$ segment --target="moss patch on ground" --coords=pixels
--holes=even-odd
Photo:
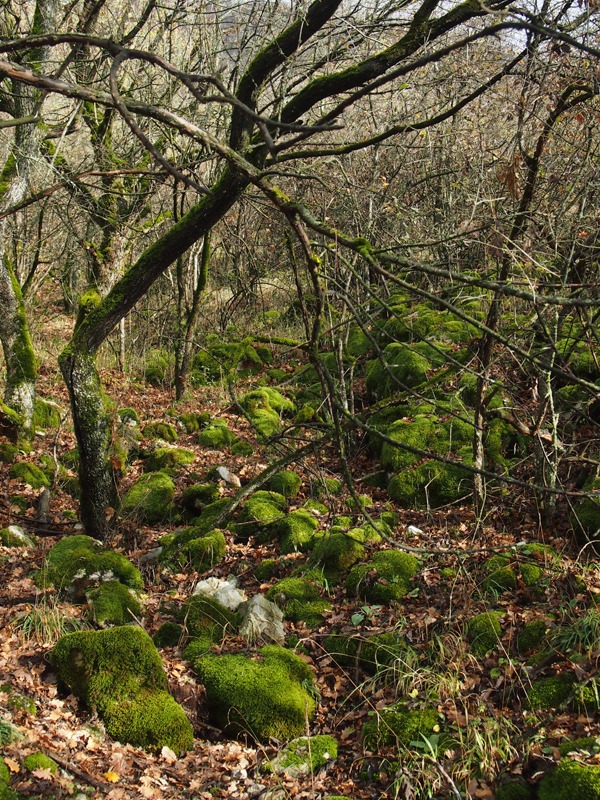
[[[489,611],[478,615],[470,619],[467,625],[467,637],[471,645],[471,650],[475,656],[482,657],[489,651],[493,649],[497,646],[500,639],[501,633],[500,619],[502,616],[501,612]]]
[[[434,708],[418,709],[409,709],[404,703],[398,703],[376,713],[373,719],[369,720],[363,725],[362,736],[364,746],[369,750],[376,751],[382,747],[393,745],[398,746],[409,747],[413,741],[421,742],[423,737],[428,738],[433,734],[437,734],[441,726],[440,716]]]
[[[570,759],[565,759],[540,782],[538,789],[538,800],[593,800],[600,800],[600,766],[589,766]]]
[[[395,550],[384,550],[375,554],[371,562],[353,567],[346,580],[346,588],[349,594],[360,597],[374,603],[386,604],[398,601],[408,594],[412,587],[412,579],[419,570],[419,562],[412,554]]]

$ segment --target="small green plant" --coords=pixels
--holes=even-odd
[[[578,652],[589,656],[591,652],[597,649],[600,642],[600,609],[594,608],[586,612],[583,616],[576,620],[566,619],[564,624],[556,628],[551,638],[551,644],[562,653]]]
[[[23,642],[44,645],[54,645],[64,634],[87,628],[86,624],[80,619],[67,615],[58,605],[54,599],[43,598],[27,611],[17,615],[12,623],[14,630],[18,632]]]
[[[379,605],[366,605],[361,607],[360,611],[355,612],[351,617],[352,624],[358,627],[363,623],[366,618],[372,623],[374,619],[380,612],[383,606]]]

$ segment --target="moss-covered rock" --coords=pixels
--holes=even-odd
[[[406,596],[412,587],[412,579],[417,573],[419,569],[419,561],[411,554],[396,550],[384,550],[375,554],[371,562],[354,566],[346,579],[346,588],[349,594],[362,597],[370,602],[386,604],[397,601]]]
[[[517,585],[517,579],[515,571],[511,563],[510,558],[500,555],[495,555],[485,561],[482,567],[485,577],[481,580],[482,589],[496,593],[500,593],[506,591],[514,591]]]
[[[374,718],[364,723],[362,730],[362,738],[364,746],[369,750],[376,751],[382,747],[391,745],[405,747],[410,747],[412,741],[422,742],[423,737],[427,738],[438,733],[441,727],[441,717],[434,708],[416,709],[410,709],[402,702],[376,712]]]
[[[416,387],[424,383],[433,364],[425,356],[402,344],[393,342],[385,347],[381,357],[368,362],[366,368],[366,384],[368,392],[375,398],[382,399],[396,392]]]
[[[86,631],[69,634],[61,638],[51,653],[51,662],[58,675],[59,681],[70,688],[86,707],[97,712],[104,721],[108,734],[122,742],[149,749],[158,749],[167,746],[177,753],[183,753],[194,745],[192,728],[182,709],[169,694],[160,656],[148,634],[139,627],[126,626],[100,631]]]
[[[268,490],[276,492],[288,498],[292,498],[298,495],[302,482],[302,478],[294,470],[283,470],[274,474],[267,482],[266,487]]]
[[[129,588],[119,581],[112,580],[103,583],[98,587],[87,592],[86,596],[90,611],[91,618],[99,627],[118,626],[129,624],[140,619],[143,613],[143,609],[139,595],[137,591]]]
[[[153,636],[153,641],[156,647],[160,649],[167,647],[172,647],[178,644],[182,637],[184,632],[182,626],[177,623],[172,621],[164,622]]]
[[[14,547],[35,547],[35,540],[33,536],[28,534],[21,528],[15,525],[10,525],[6,528],[0,529],[0,543],[5,547],[13,548]]]
[[[61,410],[57,404],[53,402],[45,400],[40,397],[36,397],[34,405],[33,423],[36,428],[46,429],[51,428],[58,428],[61,423]]]
[[[316,708],[313,692],[313,677],[309,666],[292,652],[275,645],[266,645],[259,652],[260,660],[243,655],[206,655],[194,660],[194,668],[205,688],[210,717],[215,724],[228,732],[248,735],[260,741],[266,741],[271,738],[287,741],[303,734],[308,720],[313,718]]]
[[[181,467],[192,464],[195,458],[195,453],[187,449],[176,447],[165,447],[163,448],[158,448],[149,454],[145,461],[144,468],[146,472],[164,471],[168,474],[173,474]]]
[[[533,788],[523,783],[515,782],[510,783],[506,783],[496,787],[495,794],[496,800],[532,800],[533,796]]]
[[[239,618],[237,613],[230,610],[213,598],[202,595],[195,595],[188,600],[184,608],[185,626],[190,640],[184,653],[186,659],[192,661],[200,655],[209,650],[212,645],[221,643],[227,630],[234,634],[239,625]]]
[[[176,442],[178,438],[178,434],[174,425],[170,423],[159,421],[155,421],[144,426],[142,433],[147,439],[160,440],[172,443]]]
[[[55,544],[48,553],[45,566],[36,576],[36,583],[40,586],[53,585],[56,589],[69,595],[76,601],[83,602],[87,591],[105,582],[116,581],[134,590],[143,589],[143,582],[139,570],[123,555],[117,552],[104,549],[100,543],[92,538],[84,535],[73,535],[65,537]]]
[[[248,393],[242,397],[241,404],[260,437],[267,438],[273,435],[280,429],[280,418],[286,414],[292,414],[295,409],[294,404],[277,390],[270,387],[262,387]]]
[[[141,522],[150,525],[160,523],[172,517],[174,513],[173,500],[175,492],[174,483],[169,475],[161,471],[144,474],[131,488],[124,497],[121,508],[121,513],[126,516],[132,516]]]
[[[284,774],[288,777],[295,778],[313,773],[337,758],[338,746],[336,739],[328,735],[317,735],[312,737],[301,737],[292,741],[273,759],[268,762],[268,770],[278,774]]]
[[[281,548],[281,552],[285,554],[298,551],[303,552],[311,549],[317,538],[319,525],[318,521],[312,513],[305,509],[298,509],[289,513],[281,520],[277,524],[277,528],[280,536]]]
[[[239,440],[231,446],[230,451],[232,455],[244,456],[245,457],[253,454],[254,449],[250,443],[243,440]]]
[[[516,641],[517,650],[521,655],[529,653],[533,651],[540,646],[546,637],[547,626],[545,621],[541,619],[535,619],[526,623],[522,630],[518,633]]]
[[[600,766],[589,766],[570,759],[565,759],[553,770],[544,777],[538,788],[538,800],[593,800],[600,800]]]
[[[391,665],[406,653],[406,644],[397,634],[390,632],[366,637],[355,635],[332,634],[324,640],[323,647],[339,665],[349,669],[359,667],[370,674],[374,674],[380,669]]]
[[[284,496],[274,492],[259,490],[248,499],[238,518],[235,530],[238,536],[242,537],[257,536],[274,538],[278,532],[277,523],[284,519],[287,501]]]
[[[189,434],[197,432],[200,429],[200,425],[197,414],[191,413],[183,413],[178,416],[178,421],[181,427]]]
[[[153,386],[161,386],[171,384],[173,375],[174,359],[172,355],[166,351],[161,349],[154,349],[147,354],[144,370],[144,379]]]
[[[478,615],[470,619],[467,625],[467,637],[471,644],[471,650],[475,656],[481,657],[497,646],[501,635],[501,630],[500,619],[502,616],[502,612],[489,611]]]
[[[15,445],[11,444],[8,442],[0,442],[0,463],[8,464],[12,464],[15,460],[19,452],[19,448]]]
[[[339,580],[340,575],[364,557],[365,549],[362,544],[342,533],[326,533],[316,544],[310,555],[309,563],[311,567],[320,568],[327,579],[332,582]]]
[[[237,441],[237,436],[228,428],[226,423],[218,423],[215,421],[199,432],[198,437],[198,442],[205,447],[218,450],[229,447]]]
[[[38,489],[51,486],[51,482],[44,472],[35,464],[27,462],[18,462],[9,467],[9,477],[20,480],[30,486],[34,489]]]
[[[51,774],[57,774],[58,770],[58,764],[51,758],[41,752],[37,752],[28,755],[23,760],[23,765],[28,771],[32,772],[36,770],[49,770]]]
[[[133,423],[138,426],[140,422],[139,416],[137,412],[134,408],[130,407],[125,407],[118,409],[117,413],[121,422],[125,424],[129,423]]]
[[[591,756],[600,753],[600,737],[584,737],[573,740],[569,740],[562,742],[558,749],[561,757],[564,757],[573,752],[579,751],[583,753],[586,753]]]
[[[267,599],[277,604],[282,610],[286,619],[296,622],[303,621],[310,627],[320,626],[324,620],[323,613],[331,608],[330,604],[322,598],[316,585],[306,578],[289,577],[280,581],[270,588],[266,595]]]
[[[223,342],[222,337],[212,334],[207,337],[205,347],[199,351],[195,357],[191,376],[192,382],[199,386],[222,380],[228,377],[243,377],[247,375],[254,374],[262,368],[263,362],[261,356],[249,338],[232,342]],[[266,357],[264,350],[262,354]]]
[[[331,477],[326,477],[316,487],[318,496],[321,497],[335,496],[339,495],[343,487],[343,482],[337,478]]]
[[[566,703],[573,695],[575,687],[575,679],[573,675],[569,673],[562,673],[555,676],[539,678],[533,682],[531,686],[527,688],[526,706],[531,709],[542,710],[546,710],[556,708]]]
[[[191,515],[197,516],[208,505],[218,500],[220,496],[219,487],[215,484],[194,484],[184,490],[181,501],[184,508]]]
[[[574,505],[571,517],[572,524],[578,538],[583,543],[593,540],[597,536],[600,531],[600,476],[588,482],[585,487],[585,491],[598,493],[582,500]],[[594,549],[600,550],[600,546],[594,545]]]

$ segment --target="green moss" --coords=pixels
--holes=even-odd
[[[274,537],[278,533],[277,523],[284,518],[287,505],[286,497],[277,493],[259,490],[248,499],[238,518],[238,523],[236,527],[236,532],[239,536],[248,537],[254,535]]]
[[[172,379],[174,360],[172,355],[163,350],[157,349],[150,351],[147,356],[144,371],[144,377],[148,383],[156,387],[167,385],[171,383]]]
[[[546,637],[546,624],[544,620],[539,619],[529,621],[518,634],[516,642],[519,654],[525,654],[530,652],[539,647]]]
[[[175,426],[169,423],[157,421],[145,425],[142,432],[145,437],[151,439],[158,439],[172,443],[177,442],[178,436]]]
[[[339,495],[344,485],[342,481],[336,478],[330,477],[325,477],[317,487],[318,496],[322,497],[335,496]]]
[[[12,465],[9,470],[9,477],[20,480],[35,489],[39,489],[44,487],[48,487],[52,484],[49,479],[39,467],[34,464],[26,462],[19,462]]]
[[[402,639],[394,633],[390,632],[367,637],[333,634],[327,637],[322,644],[324,648],[340,666],[350,669],[358,666],[370,674],[376,674],[382,666],[388,666],[392,664],[406,652],[406,645]]]
[[[139,417],[135,409],[128,407],[120,408],[117,413],[122,423],[128,423],[132,422],[138,424],[140,423]]]
[[[185,605],[184,609],[185,619],[185,624],[189,637],[193,640],[197,639],[209,644],[220,644],[226,631],[235,632],[238,626],[238,615],[214,599],[203,595],[197,595],[190,598]],[[193,660],[197,654],[197,650],[192,642],[186,649],[184,654],[187,660]]]
[[[19,452],[18,447],[7,442],[0,442],[0,463],[8,464],[12,464],[15,460]]]
[[[303,621],[310,627],[320,626],[324,620],[323,613],[331,608],[330,604],[322,598],[316,585],[306,578],[289,577],[280,581],[270,588],[266,595],[267,599],[276,603],[282,610],[286,619],[296,622]]]
[[[585,737],[572,740],[568,740],[562,743],[559,747],[559,754],[563,758],[572,752],[581,751],[587,753],[591,756],[600,753],[600,737]]]
[[[556,676],[540,678],[534,681],[527,691],[526,706],[531,709],[544,710],[556,708],[564,704],[573,694],[575,686],[575,681],[574,676],[568,673],[562,673]]]
[[[2,758],[0,758],[0,785],[10,783],[10,771]],[[0,792],[0,798],[2,798],[2,794]]]
[[[408,468],[393,476],[388,485],[387,490],[391,500],[401,506],[407,508],[436,508],[462,499],[470,494],[472,478],[471,474],[459,466],[430,461]]]
[[[310,497],[303,505],[304,509],[317,512],[317,516],[322,516],[326,515],[329,511],[327,506],[321,502]]]
[[[363,545],[341,533],[327,533],[318,541],[311,554],[309,561],[311,567],[320,567],[327,578],[333,582],[339,579],[340,574],[351,567],[364,556],[365,550]]]
[[[424,383],[432,366],[431,362],[423,355],[399,343],[391,343],[385,347],[381,357],[368,362],[366,366],[366,387],[370,394],[379,399],[383,398],[407,388],[414,388]]]
[[[108,581],[103,583],[95,589],[89,591],[86,596],[94,622],[101,627],[125,625],[140,619],[143,613],[143,609],[137,592],[117,581]]]
[[[281,552],[285,554],[298,551],[302,552],[310,549],[316,540],[319,525],[318,521],[312,513],[305,509],[297,509],[284,517],[277,525],[280,536],[281,548]]]
[[[9,684],[5,684],[0,687],[0,692],[6,695],[6,705],[9,710],[14,711],[23,712],[30,716],[37,717],[37,709],[35,701],[26,695],[14,690]]]
[[[471,649],[474,655],[481,657],[497,646],[501,635],[500,618],[503,616],[501,612],[490,611],[478,615],[469,620],[467,627],[467,637],[471,644]]]
[[[175,487],[170,476],[162,472],[154,472],[142,476],[131,488],[124,497],[121,508],[122,515],[134,517],[141,522],[150,525],[162,522],[170,518],[173,514],[173,508],[172,504],[175,492]]]
[[[195,454],[193,451],[178,447],[165,447],[154,450],[146,459],[144,466],[146,472],[164,471],[170,474],[177,471],[178,468],[192,464],[195,458]]]
[[[266,741],[271,738],[287,741],[303,734],[307,723],[313,718],[316,708],[313,692],[313,675],[308,665],[292,652],[275,645],[267,645],[260,650],[261,661],[242,655],[206,655],[194,661],[194,668],[205,687],[210,718],[218,726],[227,732],[246,734],[260,741]]]
[[[295,410],[294,403],[277,390],[270,387],[262,387],[248,393],[242,397],[241,404],[245,411],[251,416],[259,409],[271,409],[279,414],[293,414]]]
[[[250,443],[246,441],[240,440],[231,446],[230,451],[232,455],[246,456],[253,455],[254,449]]]
[[[526,586],[530,588],[542,588],[541,583],[544,578],[544,571],[537,564],[529,563],[522,563],[520,566],[521,579]]]
[[[256,373],[262,368],[262,361],[259,354],[252,344],[250,338],[237,342],[223,342],[221,337],[214,334],[207,337],[206,348],[198,352],[194,360],[192,375],[192,382],[201,385],[222,380],[227,377],[234,378]]]
[[[197,415],[193,413],[183,413],[179,415],[178,420],[182,426],[186,433],[190,434],[199,431],[200,425]]]
[[[482,568],[485,576],[481,582],[482,588],[487,591],[491,591],[497,593],[516,589],[517,583],[516,575],[509,558],[501,555],[495,555],[485,561]]]
[[[279,568],[278,560],[272,558],[268,558],[259,563],[254,570],[254,576],[256,580],[262,583],[268,581],[279,574]]]
[[[302,483],[302,479],[297,473],[292,470],[285,470],[276,473],[269,479],[266,485],[267,489],[275,492],[289,498],[297,497]]]
[[[423,737],[428,738],[439,731],[441,724],[440,716],[435,709],[429,708],[421,710],[407,708],[402,702],[394,705],[377,712],[375,718],[366,722],[363,726],[362,731],[363,744],[367,749],[376,751],[382,747],[394,745],[404,747],[410,747],[412,742],[423,742]]]
[[[44,429],[51,428],[58,428],[61,423],[61,414],[60,410],[55,403],[49,402],[39,397],[35,397],[33,422],[35,427]]]
[[[600,493],[593,496],[587,497],[575,505],[571,517],[571,522],[579,540],[584,543],[595,538],[600,530]],[[600,492],[600,476],[587,483],[584,490],[588,492]]]
[[[0,544],[6,547],[35,547],[35,541],[34,537],[25,533],[19,526],[12,525],[0,530]]]
[[[36,577],[36,584],[42,586],[52,585],[58,590],[69,594],[76,600],[82,601],[87,590],[103,582],[116,580],[131,589],[143,589],[143,582],[139,570],[122,554],[104,549],[100,543],[90,537],[83,535],[72,535],[63,538],[52,547],[47,556],[45,566]]]
[[[199,432],[198,437],[198,442],[204,446],[213,449],[223,449],[233,444],[237,441],[237,437],[233,432],[229,430],[226,424],[217,424],[214,422]]]
[[[184,490],[182,497],[182,504],[185,510],[191,515],[197,515],[208,505],[218,500],[220,496],[219,487],[215,484],[194,484]]]
[[[268,764],[268,770],[278,774],[285,773],[291,777],[312,774],[317,770],[327,765],[328,762],[337,758],[338,746],[336,739],[328,735],[317,735],[310,737],[301,737],[292,741],[272,760]]]
[[[533,788],[522,783],[513,782],[500,785],[501,786],[496,787],[495,794],[496,800],[532,800],[533,794]]]
[[[600,800],[600,766],[588,766],[566,758],[557,767],[544,777],[538,788],[538,800],[584,800]]]
[[[167,647],[172,647],[177,645],[181,639],[183,634],[183,630],[182,626],[175,622],[170,621],[163,623],[153,636],[153,642],[157,648],[161,649]]]
[[[371,562],[353,567],[348,576],[345,585],[349,594],[362,597],[370,602],[385,604],[398,601],[408,594],[412,587],[411,583],[419,568],[419,561],[411,554],[395,550],[384,550],[375,554]]]
[[[32,772],[39,769],[48,770],[53,774],[57,774],[58,770],[58,764],[53,759],[40,752],[34,753],[27,756],[23,759],[23,766],[28,770]]]
[[[193,742],[192,728],[183,711],[167,692],[167,681],[159,654],[147,633],[138,627],[126,626],[106,630],[77,632],[61,638],[51,653],[51,662],[61,683],[67,685],[86,707],[97,712],[104,722],[108,733],[123,742],[150,749],[160,749],[165,745],[178,753],[191,749]]]

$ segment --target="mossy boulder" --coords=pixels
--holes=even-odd
[[[283,470],[276,473],[267,481],[266,486],[268,490],[276,492],[288,498],[292,498],[298,495],[302,482],[302,478],[294,470]]]
[[[152,750],[160,750],[165,745],[178,754],[190,749],[193,744],[193,734],[191,725],[182,709],[169,694],[167,681],[159,654],[148,634],[139,627],[125,626],[101,631],[86,631],[69,634],[60,639],[51,652],[51,662],[61,683],[69,687],[86,707],[98,713],[105,725],[108,734],[119,741]]]
[[[72,597],[75,601],[83,602],[87,591],[106,582],[118,581],[126,587],[136,590],[144,588],[140,571],[123,555],[117,552],[105,549],[99,542],[85,535],[72,535],[65,537],[55,544],[48,553],[45,566],[36,576],[36,585],[41,586],[52,585],[58,590]]]
[[[389,632],[366,637],[355,635],[332,634],[324,639],[323,646],[336,663],[345,668],[352,669],[359,667],[369,674],[375,674],[383,667],[388,667],[406,653],[406,643],[394,632]]]
[[[179,624],[173,621],[167,621],[161,625],[159,629],[155,633],[152,638],[156,647],[160,649],[167,647],[172,647],[178,644],[183,635],[183,627]]]
[[[507,591],[515,591],[517,584],[517,576],[511,562],[509,557],[501,555],[495,555],[486,560],[482,566],[482,570],[485,576],[481,581],[481,585],[484,590],[496,593],[501,593]]]
[[[19,448],[15,445],[11,444],[8,442],[0,442],[0,463],[8,464],[12,464],[15,460],[19,452]]]
[[[263,359],[248,337],[240,341],[224,342],[221,337],[211,333],[208,337],[204,348],[198,351],[195,357],[191,376],[192,382],[199,386],[222,380],[227,377],[243,377],[257,372],[263,367]]]
[[[316,490],[319,497],[326,497],[339,495],[344,485],[342,481],[333,477],[326,477],[318,484]]]
[[[191,413],[183,413],[178,416],[178,422],[185,432],[189,434],[197,432],[201,426],[197,414]]]
[[[194,484],[184,490],[181,501],[184,509],[191,515],[196,516],[201,513],[206,506],[216,501],[220,498],[220,494],[219,487],[215,484]]]
[[[279,430],[281,417],[287,414],[292,414],[295,409],[295,404],[275,389],[270,387],[262,387],[248,393],[242,397],[241,404],[246,412],[258,435],[263,438],[267,438],[273,435]]]
[[[57,774],[59,768],[57,763],[51,758],[41,752],[37,752],[28,755],[23,760],[23,765],[28,771],[32,772],[36,770],[49,770],[51,774]]]
[[[419,386],[425,382],[429,372],[432,368],[432,363],[423,355],[401,343],[392,342],[385,347],[381,356],[368,362],[366,366],[366,387],[370,394],[378,400],[389,396],[394,393]]]
[[[533,788],[523,783],[515,782],[506,783],[496,787],[495,794],[496,800],[532,800],[533,796]]]
[[[146,459],[144,465],[144,471],[149,472],[163,471],[169,474],[174,474],[179,468],[193,464],[195,457],[195,453],[188,449],[176,447],[165,447],[158,448],[150,453]]]
[[[542,619],[534,619],[526,623],[522,629],[517,635],[516,643],[517,649],[520,655],[530,653],[540,646],[546,637],[547,627],[546,622]]]
[[[295,622],[303,621],[310,627],[320,626],[324,620],[323,613],[331,608],[330,604],[322,598],[318,588],[314,583],[305,578],[289,577],[280,581],[268,590],[266,597],[277,604],[282,610],[286,619]]]
[[[308,722],[313,718],[316,708],[313,677],[310,667],[294,653],[276,645],[266,645],[259,652],[258,656],[207,654],[195,660],[193,666],[206,691],[209,714],[214,724],[230,733],[247,735],[259,741],[267,741],[271,738],[288,741],[302,735]]]
[[[448,464],[432,460],[409,467],[394,475],[388,484],[387,491],[391,500],[403,508],[435,508],[452,503],[467,497],[471,491],[472,475],[458,464]],[[470,450],[464,447],[458,455],[468,464],[470,458]]]
[[[254,449],[250,443],[243,440],[239,440],[231,446],[230,451],[232,455],[244,456],[245,457],[253,454]]]
[[[6,528],[0,529],[0,543],[5,547],[13,548],[14,547],[35,547],[35,538],[31,535],[27,534],[20,526],[14,525],[10,525]]]
[[[137,591],[129,588],[122,583],[113,580],[102,583],[98,587],[87,592],[86,595],[91,617],[96,624],[102,627],[127,625],[137,621],[143,616],[143,609],[139,595]]]
[[[385,604],[398,601],[408,594],[412,587],[412,580],[419,570],[419,561],[411,554],[396,550],[384,550],[375,554],[370,562],[354,566],[346,579],[346,588],[349,594],[360,597],[370,602]]]
[[[184,654],[187,660],[192,661],[205,652],[213,645],[221,643],[227,630],[235,634],[239,625],[239,617],[237,613],[230,610],[213,598],[202,595],[195,595],[188,600],[184,607],[184,613],[185,627],[190,640]]]
[[[467,624],[467,637],[471,645],[471,650],[475,656],[482,657],[489,651],[497,647],[499,641],[501,636],[501,629],[500,620],[502,616],[502,612],[488,611],[471,618]]]
[[[45,400],[40,397],[36,397],[34,405],[33,423],[36,428],[44,429],[53,428],[58,428],[61,423],[61,408],[54,402]]]
[[[20,480],[35,489],[39,489],[50,486],[51,482],[45,473],[35,464],[27,462],[18,462],[9,467],[9,477]]]
[[[159,471],[146,474],[139,478],[137,482],[133,485],[124,497],[121,508],[122,515],[135,517],[139,521],[148,525],[153,525],[167,520],[174,515],[173,501],[175,492],[174,484],[170,476],[164,472]]]
[[[225,558],[227,547],[227,543],[223,532],[219,528],[208,531],[193,526],[168,536],[167,545],[163,544],[163,550],[160,555],[160,562],[172,567],[185,568],[192,568],[200,572],[210,569]]]
[[[134,427],[139,425],[140,421],[139,416],[137,412],[134,408],[130,407],[125,407],[118,409],[117,413],[119,418],[122,423],[127,424],[133,424]]]
[[[341,574],[363,558],[365,553],[364,545],[354,539],[347,536],[343,533],[329,533],[319,539],[311,553],[309,561],[309,566],[321,569],[325,577],[332,582],[339,580]]]
[[[277,523],[281,546],[281,552],[285,554],[298,551],[303,552],[311,549],[317,539],[319,526],[318,519],[308,510],[302,508],[293,511],[286,515],[282,520]]]
[[[285,516],[285,511],[287,507],[287,501],[284,496],[274,492],[259,490],[248,499],[238,517],[235,530],[238,536],[245,538],[254,535],[273,539],[278,533],[278,524]]]
[[[337,758],[338,748],[337,740],[333,737],[328,735],[316,735],[309,738],[305,736],[294,740],[284,747],[276,757],[268,762],[267,769],[276,774],[283,774],[290,778],[297,778],[304,775],[312,774]]]
[[[198,442],[205,447],[217,450],[220,450],[229,447],[237,441],[237,437],[227,426],[226,422],[219,422],[215,421],[202,430],[198,434]]]
[[[174,362],[173,356],[165,350],[159,349],[154,349],[149,352],[146,358],[146,362],[144,368],[144,379],[153,386],[158,387],[168,385],[172,382]]]
[[[590,756],[600,754],[600,737],[589,736],[563,742],[559,747],[559,754],[563,758],[573,752],[579,751]]]
[[[562,673],[555,676],[538,678],[527,688],[526,695],[526,704],[527,708],[538,710],[547,710],[560,707],[568,701],[573,695],[575,688],[575,679],[573,675],[569,673]]]
[[[170,423],[159,421],[155,421],[144,426],[143,431],[142,431],[145,438],[156,440],[160,440],[172,443],[176,442],[178,438],[178,434],[174,425]]]
[[[437,735],[441,727],[441,719],[439,714],[434,708],[416,709],[410,709],[403,703],[398,703],[374,713],[374,718],[364,723],[362,730],[362,740],[366,749],[376,751],[383,747],[390,746],[410,747],[412,742],[421,742],[424,737],[428,739],[433,735]]]
[[[574,760],[565,759],[554,769],[543,778],[538,787],[538,800],[593,800],[600,800],[600,766],[586,765]]]

